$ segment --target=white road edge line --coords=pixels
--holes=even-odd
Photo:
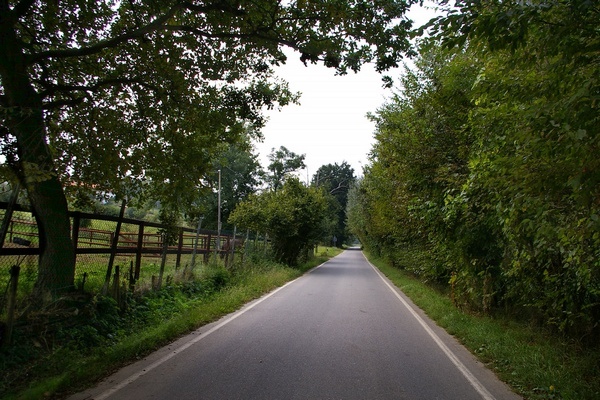
[[[198,342],[234,320],[261,303],[274,295],[297,280],[319,268],[328,262],[327,261],[310,270],[305,274],[297,278],[274,290],[250,305],[235,313],[225,320],[176,349],[138,372],[133,374],[118,384],[110,388],[98,395],[93,397],[94,400],[102,400],[106,399],[126,386],[132,383],[144,375],[172,358]]]
[[[481,395],[484,400],[495,400],[495,398],[485,387],[443,342],[439,337],[410,305],[390,284],[383,276],[381,272],[369,261],[363,253],[365,259],[378,275],[380,278],[409,311],[434,341],[450,360],[464,376],[477,392]]]

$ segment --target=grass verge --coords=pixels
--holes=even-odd
[[[205,267],[204,276],[199,278],[204,286],[221,282],[222,286],[214,290],[196,291],[189,295],[190,287],[167,288],[136,305],[137,311],[125,322],[130,328],[107,334],[102,339],[91,344],[85,341],[98,334],[98,323],[91,335],[82,335],[76,331],[66,331],[72,335],[71,345],[66,341],[58,343],[23,362],[19,362],[19,348],[3,353],[2,370],[3,377],[0,387],[0,399],[59,399],[90,386],[119,368],[144,356],[175,339],[240,308],[245,304],[300,276],[312,268],[339,254],[342,250],[331,248],[320,248],[317,256],[299,267],[292,268],[269,262],[262,261],[242,267],[233,272],[222,269]],[[9,358],[16,358],[12,363],[8,365]],[[10,371],[15,368],[21,371]],[[28,347],[27,342],[22,349]]]
[[[447,295],[441,293],[421,282],[409,273],[390,266],[385,262],[367,254],[369,260],[438,324],[455,337],[518,393],[526,399],[567,399],[571,400],[600,399],[600,347],[583,349],[578,343],[565,341],[550,334],[537,327],[521,324],[507,317],[491,317],[468,314],[456,308]]]

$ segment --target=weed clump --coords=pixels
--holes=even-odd
[[[17,324],[11,345],[0,348],[0,398],[13,389],[24,386],[33,379],[50,375],[60,370],[66,360],[75,360],[94,353],[100,353],[117,344],[125,338],[148,327],[159,325],[170,319],[176,318],[194,305],[206,301],[231,284],[234,273],[221,266],[207,266],[192,280],[176,282],[171,278],[161,290],[132,293],[128,292],[123,306],[110,296],[95,295],[79,296],[77,300],[70,299],[57,302],[50,308],[29,313]]]

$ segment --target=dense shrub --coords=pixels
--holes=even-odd
[[[457,304],[488,313],[498,307],[531,317],[564,334],[591,340],[600,335],[600,121],[597,98],[600,91],[600,58],[597,48],[597,12],[589,2],[548,2],[543,8],[531,3],[491,3],[485,7],[474,1],[448,17],[447,21],[460,20],[464,30],[454,31],[451,23],[441,27],[443,43],[463,46],[445,50],[436,40],[423,46],[415,69],[403,76],[401,92],[373,116],[378,128],[371,163],[353,195],[349,211],[351,228],[367,247],[392,259],[394,263],[430,280],[447,281]],[[408,264],[397,256],[412,246],[420,247],[429,260],[415,259]]]

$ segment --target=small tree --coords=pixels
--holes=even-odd
[[[297,177],[289,177],[280,190],[263,192],[262,194],[254,196],[239,204],[230,217],[230,222],[256,230],[266,232],[270,237],[274,256],[277,261],[290,265],[296,265],[303,253],[317,242],[321,231],[321,222],[325,218],[327,205],[326,197],[322,191],[316,188],[303,185]]]

